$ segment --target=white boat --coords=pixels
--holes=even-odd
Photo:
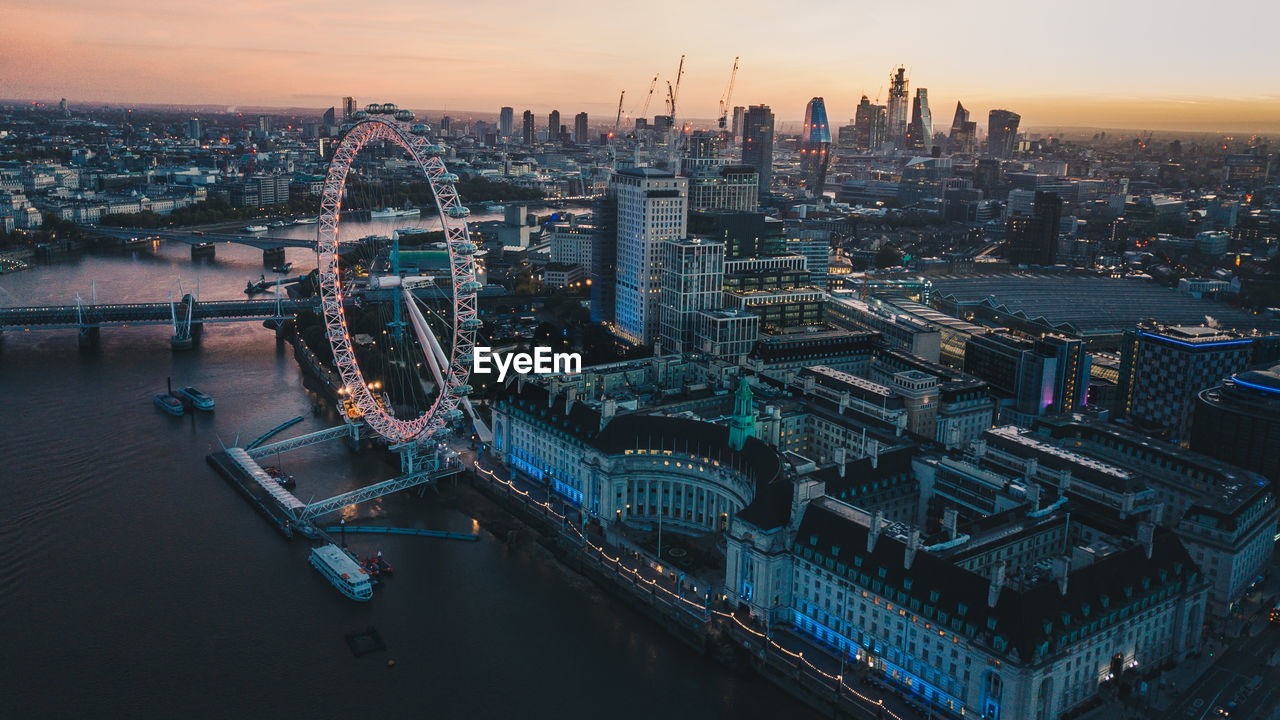
[[[368,601],[372,596],[372,583],[368,572],[353,557],[333,543],[328,543],[312,550],[309,562],[344,595],[356,601]]]
[[[262,233],[268,231],[268,227],[263,225],[250,225],[243,228],[242,227],[242,231],[248,233]]]
[[[318,222],[318,218],[312,217],[307,217],[303,218],[299,218],[294,221],[295,224],[315,224]]]
[[[273,221],[268,223],[268,227],[273,228],[281,228],[285,227],[285,223],[282,221]]]
[[[370,216],[375,219],[384,218],[393,218],[397,217],[399,211],[393,208],[375,208],[370,211]]]

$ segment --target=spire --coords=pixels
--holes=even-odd
[[[736,450],[741,450],[747,438],[755,436],[755,412],[752,392],[745,376],[740,379],[738,387],[735,393],[734,412],[730,424],[730,446]]]

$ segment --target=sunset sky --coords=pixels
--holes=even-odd
[[[673,80],[680,54],[687,54],[680,116],[714,118],[735,56],[742,56],[733,104],[769,103],[780,121],[800,120],[809,97],[824,95],[833,124],[845,124],[862,93],[884,100],[889,70],[899,62],[911,68],[911,88],[928,87],[936,127],[948,128],[957,98],[985,125],[987,109],[1003,106],[1023,114],[1023,125],[1280,132],[1280,50],[1276,43],[1280,3],[1119,0],[1074,2],[809,0],[801,3],[662,1],[631,3],[568,0],[459,2],[428,0],[223,0],[207,3],[106,0],[0,0],[0,98],[79,102],[211,104],[324,108],[348,94],[362,102],[389,101],[413,108],[494,113],[500,105],[571,115],[584,109],[597,121],[613,118],[620,89],[627,89],[626,110],[638,112],[654,72]],[[648,115],[662,111],[657,92]]]

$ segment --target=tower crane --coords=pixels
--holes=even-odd
[[[673,87],[669,84],[669,97],[670,113],[673,123],[676,115],[676,103],[679,94],[680,84],[683,74],[683,66],[685,57],[682,53],[678,68],[676,80]]]
[[[611,138],[617,134],[622,116],[623,106],[623,100],[625,96],[625,89],[620,94],[617,111],[617,115],[611,136]]]
[[[727,129],[727,116],[731,105],[731,101],[739,63],[739,57],[735,57],[730,79],[727,89],[720,101],[720,113],[718,125],[721,130]]]
[[[647,117],[647,113],[653,93],[659,77],[656,73],[649,86],[648,91],[640,112],[637,117]]]

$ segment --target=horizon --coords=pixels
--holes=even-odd
[[[426,8],[401,0],[354,8],[332,1],[279,0],[263,8],[243,0],[228,0],[215,14],[181,6],[150,7],[120,0],[5,1],[8,31],[0,31],[0,74],[4,95],[92,103],[246,106],[268,108],[327,107],[348,94],[417,108],[530,109],[613,118],[624,87],[626,114],[635,116],[655,73],[661,75],[647,115],[661,114],[667,80],[673,80],[682,53],[686,56],[677,116],[715,119],[735,56],[742,58],[731,105],[769,104],[780,122],[799,122],[809,97],[824,96],[834,126],[846,122],[862,94],[884,103],[889,73],[900,62],[909,68],[911,90],[928,87],[936,128],[947,128],[957,99],[984,125],[988,110],[1001,107],[1021,114],[1024,126],[1238,133],[1280,133],[1280,97],[1269,74],[1267,29],[1280,22],[1280,7],[1249,2],[1229,3],[1210,17],[1181,2],[1152,15],[1143,9],[1087,0],[1065,15],[1046,7],[1008,9],[993,0],[963,7],[927,1],[919,7],[926,21],[908,37],[891,14],[819,0],[831,23],[851,22],[849,43],[815,42],[809,14],[781,13],[769,5],[747,2],[741,16],[767,15],[767,22],[726,18],[715,9],[659,0],[639,12],[654,21],[676,17],[665,34],[610,32],[627,19],[585,2],[540,15],[518,14],[511,0],[499,0],[481,14],[459,7]],[[341,44],[324,42],[339,27]],[[1195,15],[1194,27],[1179,19]]]

